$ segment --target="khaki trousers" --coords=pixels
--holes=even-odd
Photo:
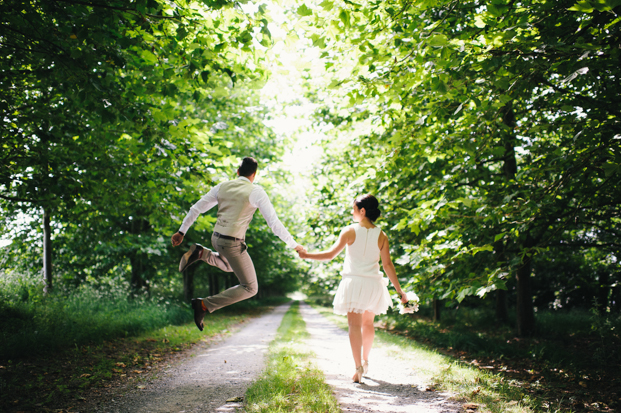
[[[244,241],[231,240],[222,238],[214,234],[211,239],[214,248],[217,254],[205,249],[201,259],[209,264],[218,268],[226,272],[234,272],[240,283],[239,285],[232,287],[216,295],[202,299],[204,303],[210,313],[224,307],[251,297],[257,294],[258,290],[258,284],[255,269],[252,260],[247,251],[247,246]]]

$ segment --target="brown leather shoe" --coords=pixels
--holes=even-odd
[[[190,265],[199,260],[200,255],[201,257],[201,251],[205,248],[199,244],[194,244],[190,247],[189,251],[184,254],[181,259],[179,266],[179,271],[182,272]]]
[[[198,298],[199,299],[192,299],[191,301],[191,305],[194,311],[194,320],[196,324],[200,331],[203,331],[204,327],[203,320],[207,312],[203,310],[202,305],[202,299]]]

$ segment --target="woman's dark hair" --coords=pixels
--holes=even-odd
[[[246,157],[244,158],[243,158],[242,162],[238,169],[239,175],[244,177],[248,177],[255,173],[257,169],[258,165],[258,163],[254,158],[250,157]]]
[[[364,208],[366,213],[366,217],[370,219],[373,223],[381,214],[381,212],[378,207],[379,203],[377,199],[371,194],[367,194],[357,197],[354,201],[355,205],[360,209]]]

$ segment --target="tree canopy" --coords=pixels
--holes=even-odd
[[[33,216],[32,228],[45,228],[44,246],[59,272],[80,280],[92,273],[105,274],[131,267],[132,283],[137,287],[158,274],[158,265],[171,261],[168,236],[178,228],[185,212],[211,185],[233,174],[240,157],[252,155],[265,165],[282,155],[284,141],[264,126],[263,121],[268,115],[255,90],[267,80],[264,50],[255,45],[270,46],[270,36],[265,7],[250,15],[227,1],[202,2],[196,1],[167,2],[151,0],[130,2],[56,0],[52,1],[8,1],[2,3],[0,104],[3,112],[0,194],[4,231],[18,231],[15,216]],[[29,237],[22,224],[21,235],[15,238],[12,256],[38,256],[40,236]],[[18,267],[40,269],[40,258],[20,261]],[[197,230],[209,230],[214,220],[206,215],[196,225]],[[46,267],[47,283],[51,286],[51,268]]]
[[[374,192],[382,204],[381,224],[390,237],[402,281],[429,302],[450,304],[494,294],[499,318],[507,320],[507,302],[516,304],[519,334],[532,333],[535,307],[592,306],[607,311],[621,301],[619,262],[621,149],[619,64],[620,0],[540,1],[377,1],[324,0],[286,3],[285,42],[306,38],[320,52],[323,73],[302,70],[306,96],[318,109],[313,113],[316,129],[329,132],[323,142],[325,156],[312,175],[309,241],[329,241],[348,220],[348,209],[355,194]],[[270,4],[257,4],[250,13],[237,2],[140,0],[131,2],[90,0],[17,1],[2,2],[0,69],[1,145],[0,200],[3,232],[13,231],[14,244],[3,254],[4,263],[16,271],[35,272],[43,265],[51,286],[51,261],[59,273],[78,284],[90,276],[125,272],[139,289],[149,280],[164,279],[179,254],[169,248],[167,237],[178,225],[191,203],[215,183],[231,175],[240,156],[253,155],[266,165],[280,159],[288,143],[264,123],[274,113],[257,92],[272,74],[269,50],[272,44]],[[297,265],[259,219],[250,231],[267,260],[258,263],[267,283],[295,289]],[[186,239],[200,241],[214,223],[213,213],[201,217]],[[277,202],[289,224],[300,221],[286,201]],[[328,292],[335,284],[337,270],[333,276],[320,278],[315,285]],[[264,182],[274,188],[292,184],[280,173]]]
[[[377,194],[385,209],[386,228],[396,241],[399,260],[412,287],[435,299],[463,301],[464,297],[505,290],[517,280],[518,330],[527,335],[533,328],[532,280],[533,260],[562,261],[572,254],[589,256],[590,269],[582,274],[598,284],[597,267],[614,274],[621,245],[618,241],[621,163],[619,116],[619,2],[521,2],[497,0],[489,2],[326,1],[310,6],[300,6],[298,13],[305,18],[307,33],[323,51],[324,64],[331,77],[327,93],[315,95],[326,103],[317,114],[317,121],[334,125],[333,136],[349,135],[348,143],[327,144],[330,154],[318,174],[342,178],[317,181],[324,210],[351,201],[352,194],[367,191]],[[608,293],[618,280],[607,279],[602,286]],[[566,288],[558,287],[556,295],[572,294]]]

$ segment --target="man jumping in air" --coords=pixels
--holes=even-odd
[[[200,260],[227,272],[234,272],[241,283],[214,296],[192,299],[192,305],[196,326],[202,331],[204,327],[203,321],[205,314],[256,295],[258,288],[256,273],[252,260],[247,251],[245,240],[245,234],[256,210],[259,209],[272,231],[290,247],[303,252],[303,247],[296,242],[280,221],[266,193],[260,186],[253,184],[256,174],[258,163],[253,157],[245,157],[237,171],[239,178],[218,184],[191,207],[178,232],[171,237],[173,247],[180,245],[187,231],[201,213],[205,213],[218,204],[217,220],[211,239],[215,252],[198,244],[194,244],[183,256],[180,262],[179,271],[183,272],[188,266]]]

